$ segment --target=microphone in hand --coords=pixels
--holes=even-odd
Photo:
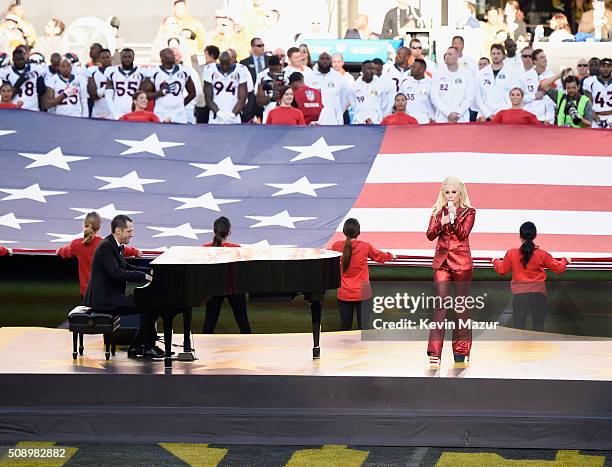
[[[454,223],[455,219],[455,208],[452,201],[448,201],[447,208],[449,213],[449,217],[450,223]]]

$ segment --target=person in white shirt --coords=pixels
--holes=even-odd
[[[112,61],[112,55],[109,49],[104,49],[99,53],[100,66],[93,66],[87,69],[88,75],[88,81],[87,88],[89,96],[93,101],[93,106],[91,114],[91,118],[109,119],[113,119],[113,115],[106,100],[105,95],[108,80],[105,73],[111,65]]]
[[[435,117],[435,121],[439,123],[462,123],[470,121],[469,110],[474,98],[474,81],[472,75],[467,69],[460,67],[458,60],[459,58],[459,52],[455,47],[451,47],[444,53],[444,60],[445,66],[439,66],[438,73],[432,83],[431,101],[436,112]]]
[[[7,82],[13,87],[13,96],[12,103],[23,102],[21,109],[39,111],[38,83],[47,74],[44,66],[27,63],[27,55],[25,51],[22,47],[18,47],[13,52],[13,65],[0,68],[0,83]]]
[[[209,107],[212,115],[208,122],[211,124],[237,124],[241,123],[240,114],[246,103],[248,93],[247,84],[249,72],[247,68],[242,64],[239,68],[232,58],[229,52],[226,51],[221,53],[218,65],[210,66],[205,69],[203,80],[207,107]]]
[[[451,47],[453,47],[457,50],[459,55],[458,60],[459,66],[464,69],[470,72],[474,77],[478,69],[476,62],[474,59],[463,54],[465,46],[464,40],[462,36],[454,36],[452,40]]]
[[[400,47],[397,51],[395,61],[394,63],[387,63],[383,68],[383,74],[392,80],[395,85],[393,95],[397,94],[400,91],[403,81],[411,75],[411,68],[409,63],[411,55],[410,49],[406,47]]]
[[[160,52],[161,65],[152,69],[148,77],[146,77],[141,87],[147,92],[147,98],[155,100],[155,112],[162,122],[184,123],[188,122],[187,114],[185,108],[196,96],[195,85],[189,72],[181,65],[176,63],[175,53],[171,49],[167,48]],[[184,96],[184,90],[187,90],[187,97]]]
[[[387,107],[382,109],[385,116],[393,113],[394,97],[396,94],[396,87],[394,82],[389,75],[383,74],[384,62],[380,58],[376,58],[371,61],[374,65],[375,71],[375,75],[384,83],[387,88],[387,94],[389,95],[389,99],[387,103]]]
[[[146,75],[145,71],[141,68],[134,66],[134,60],[135,54],[132,49],[126,48],[121,51],[120,57],[121,61],[121,65],[108,67],[105,71],[105,76],[107,80],[105,92],[105,98],[113,119],[119,119],[121,116],[131,112],[133,97],[140,88],[144,80]]]
[[[290,75],[295,72],[299,72],[305,76],[312,71],[309,67],[304,64],[304,55],[298,47],[290,47],[287,51],[287,56],[289,60],[289,65],[284,69],[285,79],[287,80]]]
[[[202,81],[196,69],[189,65],[184,64],[181,50],[178,48],[171,48],[175,55],[176,62],[184,66],[185,69],[189,74],[194,84],[196,95],[194,99],[185,106],[185,110],[187,115],[187,123],[192,124],[196,124],[195,106],[198,99],[204,94]],[[183,94],[185,98],[188,93],[185,88]]]
[[[517,45],[515,41],[509,38],[504,41],[504,45],[506,52],[506,57],[504,60],[504,66],[506,67],[519,76],[523,74],[525,70],[523,64],[520,54],[517,54]]]
[[[389,87],[375,74],[375,64],[368,60],[362,63],[362,76],[357,80],[350,93],[350,100],[354,115],[353,124],[380,124],[382,120],[387,114],[385,109],[392,108],[393,102],[393,97],[389,93]]]
[[[434,77],[437,68],[437,64],[424,55],[423,50],[422,42],[417,38],[411,39],[409,44],[411,55],[412,60],[420,59],[424,60],[427,66],[426,76],[430,78]]]
[[[72,64],[68,59],[63,59],[60,64],[60,73],[55,75],[50,75],[46,82],[47,90],[44,99],[44,106],[46,109],[55,108],[55,114],[64,116],[81,117],[87,118],[89,114],[87,91],[83,82],[79,77],[72,74]]]
[[[332,58],[328,53],[324,52],[319,55],[316,69],[304,77],[305,84],[310,87],[321,90],[323,106],[318,122],[321,125],[341,125],[344,123],[343,116],[350,103],[349,98],[349,88],[345,79],[331,67]]]
[[[408,114],[413,117],[421,124],[426,124],[434,121],[434,110],[431,101],[431,97],[432,79],[426,76],[427,63],[422,59],[418,58],[414,60],[411,69],[412,72],[410,77],[403,81],[400,92],[404,94],[408,102]]]
[[[504,65],[505,52],[503,46],[494,43],[491,47],[491,64],[479,71],[476,80],[476,85],[475,89],[477,106],[479,111],[479,120],[486,120],[492,118],[498,111],[510,108],[511,104],[509,98],[510,90],[516,87],[522,88],[522,83],[514,73]]]
[[[344,68],[344,63],[345,65],[344,59],[342,54],[334,54],[332,57],[332,68],[345,78],[346,81],[349,88],[355,83],[355,79],[351,73],[347,72]]]
[[[542,49],[537,49],[533,51],[528,47],[521,52],[523,56],[531,52],[531,60],[523,59],[528,67],[522,77],[524,93],[523,103],[526,110],[534,114],[540,122],[553,124],[555,117],[555,102],[547,96],[545,92],[539,89],[539,86],[542,81],[554,75],[553,72],[547,69],[547,57]]]

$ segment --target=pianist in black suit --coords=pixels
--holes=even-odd
[[[242,334],[251,334],[251,329],[247,313],[246,298],[246,294],[235,294],[233,295],[212,297],[206,301],[206,311],[203,329],[203,333],[208,334],[212,334],[216,326],[224,300],[227,298],[232,309],[237,324]],[[222,216],[215,221],[213,226],[214,234],[213,241],[202,246],[207,247],[240,247],[240,245],[227,242],[227,238],[231,235],[231,224],[228,218]]]
[[[141,355],[150,358],[159,358],[164,356],[164,352],[155,346],[156,332],[154,325],[157,317],[154,313],[137,310],[134,306],[133,297],[125,295],[126,282],[136,282],[143,283],[152,281],[151,269],[132,266],[126,262],[123,251],[124,245],[128,244],[134,233],[133,221],[127,216],[123,215],[116,215],[111,223],[112,234],[101,240],[95,251],[93,258],[90,278],[84,297],[83,304],[96,310],[111,312],[118,315],[141,313],[141,321],[139,330],[132,345],[128,351],[128,356],[133,357]]]

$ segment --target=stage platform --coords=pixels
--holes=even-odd
[[[514,447],[612,450],[612,341],[505,329],[492,340],[484,333],[475,340],[469,365],[455,365],[447,341],[440,369],[431,369],[425,359],[425,342],[362,341],[360,332],[322,333],[322,359],[311,360],[311,334],[194,335],[197,362],[175,362],[170,374],[162,363],[129,359],[123,350],[106,362],[100,336],[85,336],[85,355],[72,361],[71,335],[67,330],[39,328],[1,328],[0,333],[0,443],[29,440],[150,442],[171,441],[221,443],[314,445],[335,443],[357,445]],[[174,343],[182,343],[182,336],[176,334]]]

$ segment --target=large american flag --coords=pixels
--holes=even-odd
[[[432,125],[397,128],[367,127],[197,126],[116,122],[59,117],[33,112],[0,110],[0,244],[18,249],[51,251],[81,234],[83,215],[96,209],[104,217],[103,234],[109,231],[110,219],[117,213],[128,213],[136,223],[135,246],[148,251],[176,245],[197,245],[210,240],[213,220],[223,214],[233,221],[232,241],[243,244],[321,247],[341,238],[343,219],[356,216],[362,225],[362,238],[379,248],[401,254],[431,258],[435,244],[424,237],[429,217],[443,178],[454,174],[466,182],[473,206],[477,209],[476,222],[470,240],[474,256],[493,257],[518,244],[518,228],[526,219],[537,223],[539,245],[559,256],[612,257],[612,131],[482,125]]]

